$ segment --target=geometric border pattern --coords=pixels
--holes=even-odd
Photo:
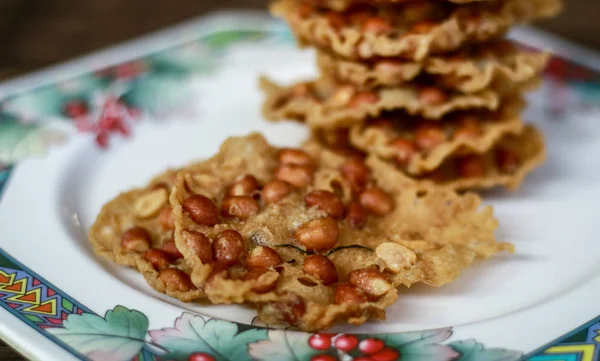
[[[88,359],[50,333],[45,331],[49,328],[60,327],[69,314],[94,313],[92,311],[34,272],[0,249],[0,306],[40,333],[82,360]]]
[[[524,358],[529,361],[596,361],[600,360],[600,317],[593,320],[560,338],[544,346]]]
[[[0,248],[0,306],[43,335],[59,345],[81,360],[88,359],[57,338],[46,330],[50,328],[62,328],[63,322],[70,314],[96,314],[90,309],[80,303],[8,254]],[[558,339],[523,357],[526,361],[600,361],[600,317],[593,320]],[[133,361],[155,360],[152,354],[142,351]]]

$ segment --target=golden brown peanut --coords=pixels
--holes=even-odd
[[[198,257],[203,264],[207,264],[212,263],[213,259],[213,252],[212,245],[210,240],[205,234],[191,230],[185,229],[181,233],[186,245],[192,253]]]
[[[415,252],[403,245],[393,242],[385,242],[378,245],[375,251],[378,258],[382,261],[385,266],[385,268],[393,273],[398,273],[404,270],[406,270],[414,266],[417,260]]]
[[[416,129],[415,134],[415,142],[418,147],[423,150],[429,151],[446,141],[446,135],[443,129],[439,125],[427,124],[423,124]]]
[[[360,203],[365,209],[374,214],[380,216],[386,215],[392,211],[394,207],[394,202],[392,198],[386,193],[381,189],[376,187],[372,187],[367,189],[361,193],[359,199]]]
[[[430,21],[421,21],[416,23],[411,26],[409,32],[415,34],[424,34],[428,32],[438,25],[437,23]]]
[[[224,199],[221,206],[221,214],[225,217],[233,217],[241,219],[246,219],[251,216],[259,212],[259,207],[258,203],[254,198],[247,196],[229,196]]]
[[[366,268],[353,271],[348,275],[348,282],[352,285],[360,289],[368,295],[372,297],[379,297],[391,290],[393,286],[381,272],[373,268]]]
[[[207,197],[200,195],[193,195],[184,200],[181,207],[187,212],[192,220],[199,225],[210,226],[214,226],[220,222],[219,212],[215,204]]]
[[[334,219],[328,217],[319,219],[312,220],[298,227],[294,233],[295,240],[304,246],[309,252],[319,252],[331,249],[338,243],[339,227],[337,223]]]
[[[519,159],[517,155],[513,152],[509,150],[505,149],[499,149],[495,155],[496,165],[500,171],[500,172],[508,174],[512,174],[516,172],[519,166]]]
[[[332,106],[336,107],[340,107],[347,106],[352,98],[356,92],[355,88],[350,85],[345,85],[337,88],[332,95],[330,95],[327,101]]]
[[[155,269],[160,271],[169,267],[170,263],[169,258],[166,253],[159,249],[153,248],[147,250],[144,255],[144,259],[151,263]]]
[[[485,176],[485,165],[481,156],[474,155],[468,156],[457,159],[456,170],[459,176],[463,178],[476,178]]]
[[[195,288],[190,278],[187,274],[180,270],[176,268],[166,268],[159,273],[158,278],[160,280],[165,284],[166,289],[171,291],[188,292]]]
[[[171,239],[163,243],[162,247],[162,251],[168,256],[171,261],[174,261],[178,259],[183,258],[183,256],[179,251],[176,246],[174,240]]]
[[[340,304],[349,303],[360,304],[368,302],[368,298],[363,291],[352,285],[348,283],[342,282],[337,285],[335,292],[334,299],[336,304]]]
[[[254,176],[250,175],[244,175],[244,176],[235,181],[230,188],[228,194],[230,196],[245,196],[252,197],[256,191],[260,188],[260,184]]]
[[[317,279],[322,280],[323,284],[327,286],[338,281],[338,276],[337,271],[335,266],[331,260],[325,256],[316,254],[312,254],[305,258],[303,265],[303,270],[308,274]]]
[[[405,139],[399,138],[395,140],[389,145],[395,150],[394,158],[397,164],[403,166],[408,164],[416,152],[417,151],[414,143]]]
[[[292,188],[289,183],[279,180],[274,180],[269,182],[263,187],[261,195],[262,200],[265,204],[269,204],[276,203],[286,197],[292,192]]]
[[[363,32],[367,32],[372,33],[379,35],[387,33],[394,29],[387,19],[381,17],[373,16],[367,19],[363,24],[362,29]]]
[[[311,184],[313,180],[313,172],[312,168],[304,166],[300,166],[291,164],[282,164],[276,171],[275,175],[276,179],[286,182],[294,187],[299,188],[303,188]]]
[[[419,100],[424,103],[430,105],[439,105],[445,102],[448,98],[447,94],[439,88],[432,86],[425,86],[420,89],[419,94]]]
[[[149,218],[155,216],[162,209],[164,205],[168,203],[169,194],[167,190],[163,187],[159,187],[150,190],[139,197],[135,202],[133,206],[134,210],[136,216],[142,218]]]
[[[332,192],[324,190],[314,190],[305,196],[305,202],[307,207],[315,207],[325,212],[330,216],[334,218],[341,218],[344,213],[344,205],[341,199],[337,195]]]
[[[379,98],[378,94],[374,92],[365,91],[363,92],[359,92],[354,95],[351,99],[348,105],[350,109],[351,108],[358,108],[364,105],[367,105],[376,103],[379,99]]]
[[[210,275],[209,276],[206,280],[205,282],[207,286],[207,287],[211,287],[211,283],[216,279],[214,278],[220,277],[226,279],[230,278],[230,274],[229,271],[231,266],[220,262],[215,262],[212,266]]]
[[[135,227],[128,230],[122,235],[121,240],[121,244],[123,248],[129,251],[139,253],[143,253],[147,251],[150,247],[152,242],[150,233],[145,229],[141,227]]]
[[[212,244],[214,257],[215,261],[224,265],[230,266],[238,262],[242,256],[244,252],[243,236],[238,232],[234,230],[225,230],[218,234]]]
[[[479,120],[473,116],[467,116],[462,119],[459,123],[459,127],[453,132],[453,138],[458,140],[463,139],[473,139],[477,137],[481,132]]]
[[[368,216],[368,211],[362,206],[356,202],[351,202],[348,206],[345,218],[348,223],[351,227],[359,229],[365,226]]]
[[[163,229],[168,231],[170,230],[174,230],[175,228],[174,220],[172,212],[172,207],[170,206],[165,206],[159,215],[159,221]]]
[[[281,319],[287,323],[293,325],[297,323],[302,317],[306,311],[306,305],[303,299],[299,296],[294,294],[288,293],[282,293],[281,297],[286,299],[286,300],[275,302],[269,305],[277,316],[277,318]]]
[[[270,271],[265,268],[254,268],[247,271],[240,279],[246,281],[256,281],[263,275],[268,272],[276,273],[274,271]],[[259,294],[266,293],[272,291],[276,288],[277,284],[278,277],[273,277],[272,281],[261,285],[257,285],[251,288],[252,291]]]
[[[279,254],[273,249],[269,247],[265,246],[256,246],[250,253],[246,262],[247,267],[252,268],[271,268],[280,265],[283,261]]]
[[[289,149],[282,149],[279,153],[279,160],[281,164],[288,164],[302,166],[313,167],[313,161],[309,154],[301,150],[288,148]]]
[[[354,192],[359,193],[364,188],[368,181],[370,176],[370,169],[368,168],[363,160],[357,157],[354,157],[343,165],[340,170],[343,176],[349,181]]]

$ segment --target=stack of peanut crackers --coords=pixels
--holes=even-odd
[[[498,223],[491,206],[484,206],[478,194],[458,191],[502,186],[513,189],[545,158],[545,148],[540,132],[519,117],[525,105],[524,92],[536,88],[549,55],[522,49],[501,38],[512,25],[552,16],[561,9],[560,0],[447,0],[415,1],[383,0],[278,0],[271,9],[288,20],[301,45],[316,46],[321,78],[284,87],[262,80],[267,97],[263,111],[272,120],[294,119],[306,123],[312,130],[310,139],[300,148],[277,148],[257,133],[227,139],[214,156],[166,171],[142,187],[123,192],[104,205],[88,234],[95,253],[115,263],[138,270],[153,289],[185,302],[247,305],[255,308],[259,319],[266,325],[288,325],[306,331],[322,331],[341,321],[355,325],[386,318],[386,309],[399,298],[398,289],[420,284],[438,288],[456,280],[473,262],[515,250],[512,244],[495,239]]]
[[[267,97],[264,107],[264,115],[271,120],[298,120],[309,126],[315,139],[330,148],[356,152],[377,157],[401,173],[424,184],[458,190],[494,188],[500,186],[515,190],[527,175],[544,161],[546,152],[542,135],[535,127],[524,123],[521,114],[526,104],[524,94],[539,87],[541,75],[551,56],[547,53],[525,49],[504,38],[508,30],[513,26],[557,15],[563,6],[559,0],[279,0],[271,5],[271,12],[287,21],[300,45],[316,47],[320,78],[284,87],[262,78],[261,85]]]

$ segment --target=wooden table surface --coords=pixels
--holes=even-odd
[[[158,0],[136,1],[106,0],[0,0],[0,80],[9,78],[70,59],[83,54],[112,45],[217,9],[238,8],[264,8],[267,0],[230,0],[210,1],[188,0]],[[539,24],[540,26],[588,46],[600,48],[600,37],[596,36],[600,31],[600,23],[592,18],[600,13],[600,0],[569,0],[567,11],[559,18]],[[0,361],[25,359],[0,341]]]

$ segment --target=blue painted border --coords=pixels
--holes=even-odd
[[[19,267],[19,269],[15,269],[11,267],[2,267],[6,269],[13,269],[27,273],[29,276],[38,280],[56,293],[59,297],[67,300],[73,304],[73,305],[87,313],[96,314],[91,310],[48,281],[13,257],[1,248],[0,249],[0,255],[10,262]],[[46,329],[40,327],[17,310],[14,309],[0,299],[0,306],[42,335],[46,337],[69,352],[70,354],[79,359],[85,361],[90,359],[78,352],[70,346],[59,339],[55,336],[47,332]],[[0,260],[0,266],[2,266],[2,260]]]

